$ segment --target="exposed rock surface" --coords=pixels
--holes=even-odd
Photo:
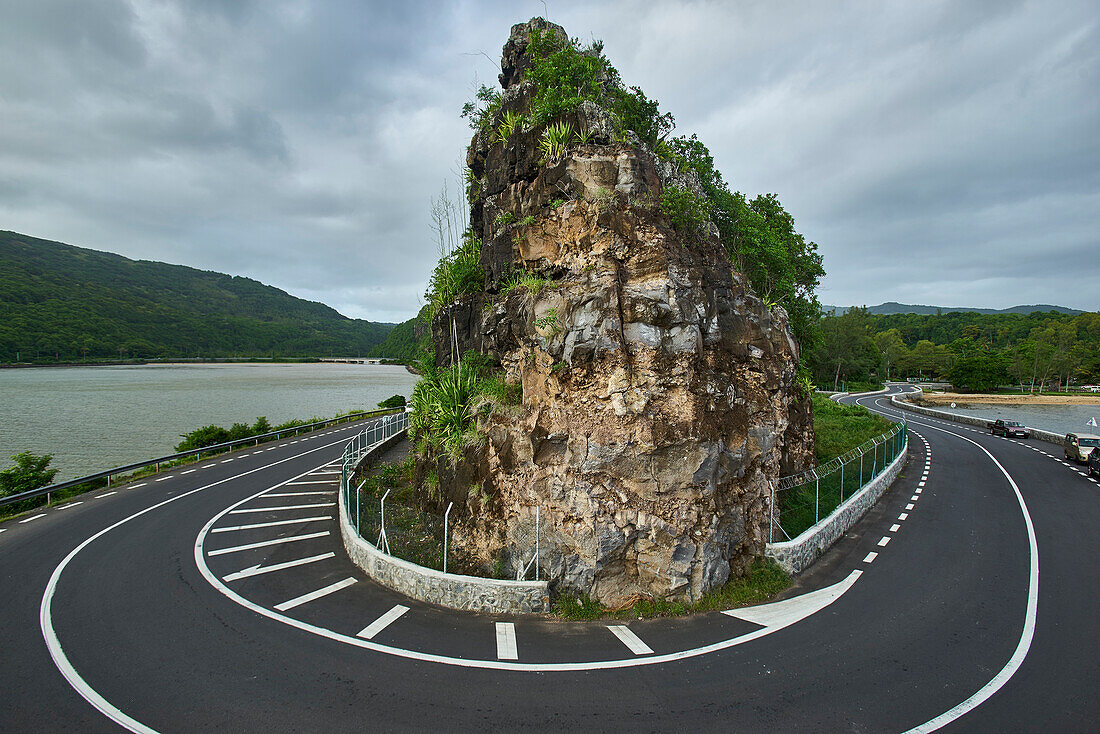
[[[505,145],[483,132],[474,135],[467,161],[479,183],[471,203],[471,228],[482,240],[481,263],[486,275],[486,290],[439,313],[432,329],[439,363],[449,363],[452,325],[461,350],[472,349],[498,359],[510,381],[523,383],[522,406],[482,414],[477,425],[488,441],[469,450],[458,466],[440,465],[443,493],[468,511],[455,530],[454,546],[489,565],[503,552],[510,574],[529,558],[535,507],[541,509],[540,571],[557,592],[588,593],[605,603],[618,603],[635,594],[695,599],[762,555],[767,534],[770,490],[778,476],[804,468],[812,456],[812,414],[794,384],[798,352],[781,308],[768,309],[729,263],[713,227],[677,233],[659,207],[663,186],[698,187],[697,183],[662,162],[632,134],[614,136],[615,122],[599,105],[588,102],[562,119],[592,134],[587,144],[573,143],[559,162],[543,162],[537,145],[542,129],[516,129]],[[527,43],[532,27],[562,29],[539,19],[513,27],[502,61],[503,110],[523,113],[532,91],[522,79]],[[501,294],[508,273],[525,270],[551,281],[537,293],[520,287]]]

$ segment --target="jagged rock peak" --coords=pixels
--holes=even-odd
[[[519,23],[512,26],[508,41],[504,44],[501,65],[502,73],[498,76],[502,88],[507,89],[520,81],[524,71],[529,65],[525,52],[530,41],[532,30],[549,30],[568,41],[568,35],[563,27],[548,21],[541,17],[536,17],[524,23]]]

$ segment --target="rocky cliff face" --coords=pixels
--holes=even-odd
[[[780,474],[805,466],[812,446],[812,418],[794,383],[798,351],[781,308],[768,309],[729,263],[713,225],[675,228],[659,206],[664,188],[698,189],[698,183],[659,158],[599,105],[587,101],[561,119],[590,135],[585,143],[573,141],[559,160],[546,160],[539,148],[541,128],[519,127],[503,144],[486,130],[474,135],[467,158],[474,180],[470,227],[481,239],[485,290],[439,312],[432,328],[439,364],[470,348],[491,357],[524,390],[521,406],[479,413],[478,429],[488,440],[467,450],[459,463],[440,462],[443,494],[468,510],[455,531],[454,547],[489,565],[502,553],[511,572],[523,563],[537,506],[541,514],[540,570],[559,592],[588,593],[605,603],[619,603],[634,595],[696,599],[762,554],[767,536],[770,488]],[[501,114],[525,112],[533,90],[524,77],[528,40],[534,27],[565,34],[559,27],[537,20],[515,26],[503,52]],[[547,282],[506,289],[505,284],[523,271]]]

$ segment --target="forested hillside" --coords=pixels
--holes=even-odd
[[[0,230],[0,362],[71,361],[99,358],[351,356],[365,355],[388,335],[394,326],[347,318],[326,305],[301,299],[251,279],[151,261],[136,261],[114,254],[85,249]]]
[[[368,356],[394,360],[409,364],[417,359],[419,346],[415,334],[417,322],[421,320],[427,330],[427,320],[426,313],[423,309],[421,314],[407,321],[395,326],[386,337],[384,341],[372,348]]]
[[[1100,313],[1086,312],[1075,315],[1053,311],[1048,312],[981,314],[974,312],[953,312],[930,315],[906,314],[874,315],[864,308],[853,308],[839,315],[827,315],[820,320],[822,340],[808,357],[817,384],[830,388],[842,381],[915,377],[948,380],[961,389],[986,390],[1012,383],[1030,391],[1100,381]]]

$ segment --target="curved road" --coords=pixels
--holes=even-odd
[[[1095,694],[1100,646],[1094,603],[1100,568],[1091,540],[1100,521],[1097,484],[1061,462],[1056,446],[1006,439],[911,414],[910,463],[879,503],[784,595],[800,608],[790,626],[744,611],[737,617],[718,613],[677,620],[576,623],[455,613],[407,600],[370,582],[343,555],[335,522],[333,462],[363,423],[220,458],[109,493],[91,493],[70,506],[0,524],[0,677],[4,690],[0,731],[295,731],[525,729],[788,731],[898,731],[943,725],[945,731],[1095,731],[1100,711]],[[882,395],[853,398],[892,417],[897,412]]]

